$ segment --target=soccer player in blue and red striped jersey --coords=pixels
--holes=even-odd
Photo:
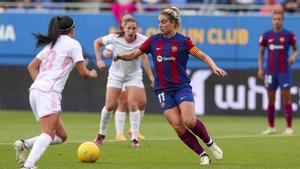
[[[155,77],[155,87],[154,89],[161,106],[161,110],[170,124],[174,129],[181,140],[198,155],[200,156],[200,164],[205,165],[210,164],[210,159],[200,144],[195,136],[198,136],[212,151],[216,159],[219,160],[223,158],[223,152],[214,142],[210,137],[204,125],[200,120],[196,118],[194,100],[190,83],[190,79],[186,72],[186,68],[189,55],[190,54],[203,61],[210,67],[215,74],[223,76],[228,75],[225,71],[219,68],[209,56],[199,50],[189,38],[184,36],[178,32],[180,28],[180,17],[178,8],[172,7],[161,11],[158,18],[160,33],[153,35],[144,42],[140,48],[125,54],[119,54],[113,58],[115,61],[120,60],[132,60],[145,53],[151,53],[155,67],[156,76]]]
[[[268,91],[268,114],[267,112],[269,126],[267,130],[263,131],[262,134],[276,134],[275,123],[275,101],[276,91],[278,87],[280,87],[282,100],[284,106],[286,117],[287,129],[282,133],[285,135],[293,135],[292,122],[292,109],[290,89],[292,86],[292,72],[290,66],[295,63],[296,58],[299,54],[294,33],[287,30],[283,28],[284,14],[281,12],[273,12],[272,19],[273,29],[266,32],[262,35],[259,41],[260,47],[261,45],[258,61],[259,66],[258,71],[258,76],[260,79],[264,79],[266,87]],[[266,72],[264,72],[263,65],[264,55],[266,48],[268,52],[267,65]],[[289,49],[291,45],[294,51],[289,58]]]

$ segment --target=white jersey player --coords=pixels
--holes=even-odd
[[[132,133],[132,139],[131,137],[132,146],[135,147],[139,146],[138,134],[140,117],[140,113],[138,107],[138,102],[139,88],[142,83],[142,76],[141,63],[139,59],[137,59],[127,63],[125,62],[113,62],[109,70],[109,74],[108,78],[105,105],[101,112],[101,117],[99,129],[99,132],[95,140],[95,144],[101,144],[106,135],[107,129],[108,124],[112,116],[112,112],[116,106],[117,100],[121,92],[123,85],[126,84],[127,96],[128,107],[130,114],[130,126]],[[120,32],[116,34],[110,34],[95,40],[94,45],[97,60],[97,64],[100,69],[104,69],[105,65],[102,59],[100,54],[101,46],[111,44],[113,45],[113,55],[118,54],[123,52],[127,52],[135,49],[139,47],[146,39],[146,37],[142,35],[137,33],[137,23],[134,19],[130,18],[125,21],[124,25],[124,29]]]
[[[67,138],[67,132],[60,117],[61,107],[61,93],[64,88],[66,82],[71,71],[75,65],[80,75],[85,78],[96,78],[97,74],[95,70],[90,71],[86,68],[82,54],[82,49],[78,41],[73,39],[74,33],[74,21],[70,17],[66,16],[61,17],[57,16],[52,18],[49,25],[48,35],[43,35],[39,34],[35,35],[37,42],[36,47],[45,46],[42,51],[38,54],[28,66],[28,70],[34,82],[30,88],[30,104],[37,121],[40,123],[42,131],[41,135],[25,140],[17,140],[15,144],[16,154],[17,161],[22,165],[22,169],[30,169],[35,168],[35,164],[43,154],[50,144],[62,144]],[[31,149],[28,157],[26,157],[26,151]]]

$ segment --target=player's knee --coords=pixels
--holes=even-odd
[[[194,128],[194,127],[196,123],[196,121],[192,118],[187,118],[189,119],[184,119],[183,121],[184,125],[188,128]]]
[[[128,101],[127,103],[129,111],[137,111],[138,109],[138,103],[135,101]]]

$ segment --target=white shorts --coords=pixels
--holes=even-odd
[[[126,91],[126,87],[131,85],[128,85],[127,82],[126,82],[123,84],[122,91]],[[144,88],[144,85],[142,81],[139,82],[139,84],[138,84],[138,88]],[[132,85],[131,86],[132,86]]]
[[[36,90],[31,90],[29,96],[29,97],[31,108],[34,114],[37,121],[39,121],[39,119],[48,115],[61,112],[61,94],[59,94],[55,92],[47,93]]]
[[[134,86],[139,87],[144,86],[141,78],[137,77],[138,78],[133,78],[126,81],[122,80],[124,79],[117,78],[113,78],[110,76],[109,75],[107,82],[107,86],[105,87],[113,87],[121,89],[124,87],[130,86]]]

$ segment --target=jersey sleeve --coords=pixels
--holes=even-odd
[[[107,35],[103,37],[102,38],[104,46],[105,45],[112,44],[117,35],[116,34],[112,34],[112,33],[108,35]]]
[[[45,54],[46,49],[45,48],[39,52],[36,56],[36,58],[39,58],[37,59],[42,60]]]
[[[105,46],[105,50],[106,49],[110,51],[113,51],[114,47],[112,44],[109,44]]]
[[[150,37],[145,41],[144,42],[139,48],[142,52],[148,54],[151,50],[151,42],[152,36]]]
[[[194,42],[193,43],[189,37],[188,37],[186,41],[186,47],[189,52],[195,45]]]
[[[72,50],[71,48],[71,56],[74,63],[81,62],[79,61],[84,61],[82,48],[80,44],[76,45]]]
[[[262,34],[259,40],[259,45],[265,47],[267,46],[267,42],[266,35],[264,32],[263,36]]]
[[[290,33],[290,39],[289,37],[290,43],[294,48],[296,44],[296,38],[293,32]]]

